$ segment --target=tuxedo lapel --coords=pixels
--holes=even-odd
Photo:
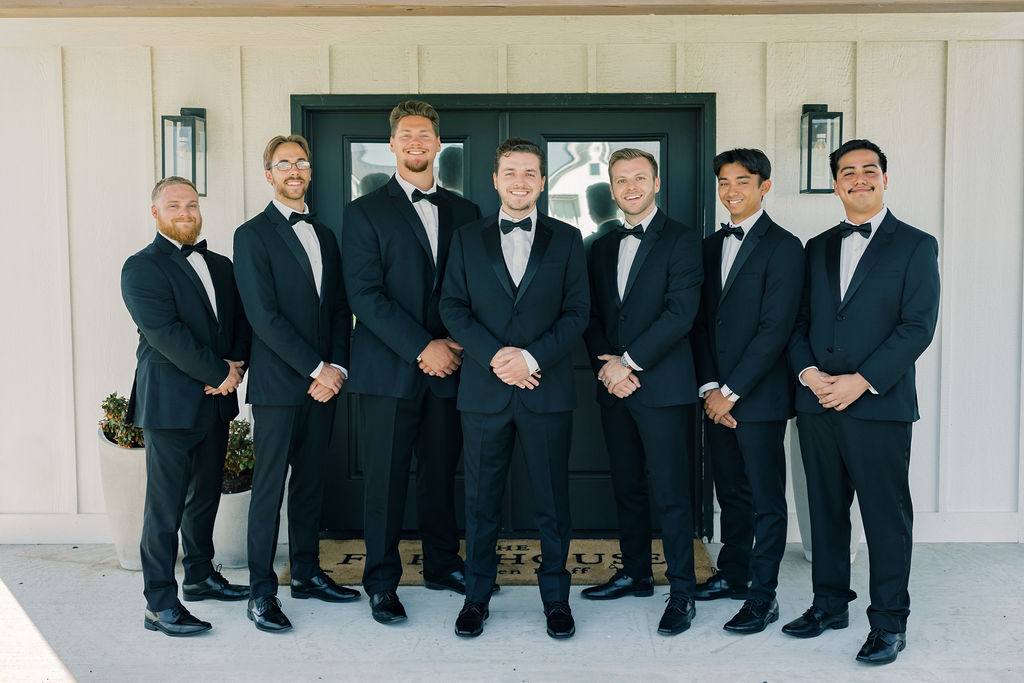
[[[299,265],[314,293],[316,293],[316,284],[308,256],[293,228],[281,215],[281,221],[276,225],[275,230]]]
[[[509,276],[500,244],[499,231],[496,215],[491,222],[482,230],[481,237],[486,255],[492,267],[499,282],[510,298],[515,299],[515,295],[512,290]]]
[[[840,268],[841,246],[842,238],[839,230],[835,229],[832,235],[827,239],[825,247],[825,252],[826,275],[828,282],[829,291],[831,292],[836,308],[840,306],[841,301],[840,292]]]
[[[522,279],[519,284],[516,299],[517,302],[521,299],[525,291],[529,286],[545,254],[552,235],[551,229],[546,223],[542,216],[538,213],[538,223],[526,269]]]
[[[604,284],[612,293],[612,297],[620,308],[622,304],[622,298],[619,296],[617,278],[618,255],[621,239],[609,239],[604,241],[600,244],[604,250],[599,256],[602,266],[601,271],[604,275]],[[632,239],[630,236],[623,239]]]
[[[745,262],[756,248],[758,244],[771,224],[771,220],[765,212],[751,228],[742,242],[721,291],[720,301],[724,300]],[[731,238],[729,234],[725,239]],[[719,267],[719,274],[722,268]]]
[[[878,228],[877,234],[872,238],[861,258],[852,276],[844,297],[839,305],[840,310],[851,298],[866,278],[892,239],[897,220],[888,212]],[[858,236],[852,236],[848,239],[863,239]]]
[[[219,326],[219,321],[210,301],[205,288],[197,273],[188,260],[173,243],[158,234],[154,243],[159,250],[167,254],[176,267],[180,268],[197,291],[199,297],[208,313]],[[214,287],[215,295],[218,290]]]
[[[394,207],[403,218],[424,250],[434,272],[435,281],[437,272],[433,255],[425,228],[417,212],[396,178],[392,177],[387,185],[387,189]],[[441,223],[440,208],[439,209],[439,224]],[[439,255],[441,250],[439,245],[438,251]]]
[[[439,189],[441,200],[438,205],[438,224],[437,247],[438,253],[436,266],[434,270],[434,286],[437,287],[439,283],[439,275],[444,272],[449,248],[454,229],[453,222],[453,213],[451,203],[448,196]]]
[[[622,298],[622,303],[626,300],[645,260],[652,250],[659,239],[665,222],[665,216],[659,209],[644,232],[641,241],[630,268]],[[631,236],[624,239],[636,239]]]

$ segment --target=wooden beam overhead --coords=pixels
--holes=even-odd
[[[887,2],[858,2],[847,0],[706,0],[699,2],[680,2],[676,0],[513,0],[420,0],[414,3],[396,0],[87,0],[8,0],[0,4],[0,18],[129,17],[320,16],[501,16],[526,15],[644,15],[841,14],[977,12],[1005,12],[1024,11],[1024,0],[891,0]]]

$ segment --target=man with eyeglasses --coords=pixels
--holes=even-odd
[[[337,585],[319,566],[319,522],[323,496],[324,466],[337,397],[347,376],[351,316],[342,280],[340,251],[333,233],[317,221],[304,202],[311,176],[309,145],[301,135],[272,137],[263,154],[266,181],[273,187],[274,197],[262,213],[240,226],[234,234],[235,276],[247,316],[254,332],[247,400],[253,406],[255,462],[248,526],[248,558],[251,594],[247,615],[261,631],[278,632],[292,628],[276,597],[278,580],[273,568],[280,518],[279,512],[289,465],[292,471],[288,486],[288,532],[292,598],[342,602],[358,599],[359,591]]]

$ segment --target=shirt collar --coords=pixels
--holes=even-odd
[[[159,235],[171,243],[179,250],[181,249],[182,243],[174,239],[169,237],[163,233],[158,231]]]
[[[653,206],[650,212],[635,225],[629,227],[635,227],[639,226],[645,233],[648,228],[658,210],[657,206]],[[624,222],[624,225],[628,225],[628,223]]]
[[[275,206],[286,219],[289,219],[292,213],[309,213],[309,209],[308,205],[304,204],[304,210],[300,212],[296,212],[295,210],[274,198],[272,201]]]
[[[760,219],[764,212],[763,207],[734,227],[739,227],[743,229],[744,233],[744,237],[749,233],[754,224]],[[731,220],[729,224],[732,224]]]
[[[394,176],[405,193],[410,202],[412,201],[412,192],[419,189],[396,172]],[[436,179],[431,187],[423,193],[430,194],[437,191]]]
[[[884,219],[887,213],[887,207],[883,206],[881,210],[867,221],[871,227],[871,234],[873,235],[878,228],[880,224]],[[853,224],[853,222],[849,220],[849,218],[844,216],[844,220]]]
[[[536,230],[538,215],[538,211],[535,205],[530,214],[523,218],[529,217],[531,220],[531,225]],[[499,209],[498,216],[498,221],[505,220],[514,221],[523,220],[521,219],[516,219],[505,213],[503,209]]]

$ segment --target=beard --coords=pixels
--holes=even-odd
[[[179,220],[177,221],[158,218],[157,225],[159,231],[166,236],[183,244],[194,244],[201,231],[202,223],[201,216],[196,218],[195,222]]]
[[[403,160],[403,164],[408,171],[415,173],[420,173],[425,171],[432,160],[428,160],[427,158],[408,157]]]

